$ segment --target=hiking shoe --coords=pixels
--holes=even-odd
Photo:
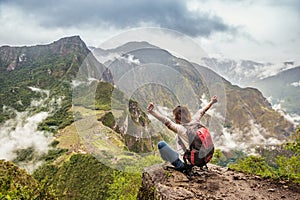
[[[176,169],[180,169],[185,167],[185,163],[183,163],[178,157],[178,159],[171,163]]]
[[[191,171],[193,166],[188,164],[186,164],[184,163],[183,167],[179,168],[177,168],[177,170],[183,172],[183,173],[187,173],[187,172]]]
[[[208,167],[209,166],[205,165],[199,168],[203,171],[208,171]]]

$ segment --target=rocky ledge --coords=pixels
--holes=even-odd
[[[229,169],[210,164],[208,171],[203,171],[197,168],[193,170],[195,175],[188,177],[184,174],[175,170],[170,165],[156,165],[146,168],[143,173],[143,182],[137,198],[143,200],[160,199],[170,199],[174,200],[185,199],[229,199],[233,200],[248,199],[263,199],[267,200],[282,199],[300,199],[300,187],[283,181],[277,181],[266,179],[256,176],[252,176],[230,170]]]

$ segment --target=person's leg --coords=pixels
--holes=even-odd
[[[158,148],[161,156],[163,160],[170,162],[174,167],[178,168],[182,168],[184,167],[184,163],[179,159],[178,153],[165,142],[164,141],[160,141],[158,144]]]

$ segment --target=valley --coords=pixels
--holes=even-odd
[[[45,188],[47,198],[51,199],[53,192],[60,199],[78,198],[83,199],[100,198],[115,199],[121,197],[128,199],[135,199],[141,186],[143,168],[163,163],[157,150],[157,141],[164,140],[175,146],[174,135],[160,123],[149,116],[146,110],[147,104],[152,100],[160,111],[172,119],[172,108],[178,105],[187,105],[194,114],[207,103],[211,96],[218,95],[219,101],[202,121],[211,131],[216,146],[226,157],[223,163],[229,163],[255,151],[258,146],[262,148],[283,143],[290,140],[290,135],[296,132],[296,126],[272,108],[271,104],[260,90],[248,87],[242,88],[233,84],[209,68],[175,56],[165,50],[145,42],[130,42],[116,48],[107,50],[94,48],[89,49],[78,35],[60,39],[50,44],[27,47],[0,47],[0,106],[4,109],[0,110],[1,150],[0,159],[9,160],[26,169],[41,185],[37,187]],[[13,188],[11,194],[16,195],[24,188]],[[297,106],[297,101],[291,98],[292,106]]]

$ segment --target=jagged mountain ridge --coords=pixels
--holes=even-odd
[[[4,87],[7,93],[0,93],[4,94],[1,98],[1,102],[7,102],[8,98],[19,100],[21,96],[28,98],[33,93],[20,95],[22,90],[19,88],[26,88],[33,85],[45,89],[49,89],[53,95],[64,95],[68,97],[62,107],[61,112],[70,113],[71,87],[73,78],[76,74],[76,69],[79,69],[85,59],[85,54],[78,53],[78,51],[68,51],[64,50],[60,51],[60,47],[53,51],[62,53],[54,54],[58,56],[39,56],[34,59],[30,60],[30,63],[22,65],[17,65],[14,70],[7,71],[7,63],[0,73],[2,83],[5,83]],[[157,51],[159,50],[151,49],[147,52],[155,51],[158,56],[162,53],[167,57],[156,59],[165,64],[171,63],[172,64],[181,63],[181,65],[177,65],[177,70],[180,70],[180,66],[191,65],[189,62],[175,58],[171,54],[163,50]],[[106,70],[105,66],[93,59],[92,54],[91,57],[92,60],[90,68],[87,67],[85,73],[87,77],[94,78],[104,77],[102,72]],[[193,87],[202,87],[203,83],[197,77],[193,76],[193,68],[181,69],[180,73],[185,73],[187,77],[191,78],[189,84],[193,85]],[[105,137],[113,144],[114,140],[118,140],[118,142],[123,144],[124,140],[116,139],[115,134],[112,130],[107,131],[107,127],[104,128],[100,122],[95,125],[101,127],[99,131],[106,131]],[[57,118],[56,116],[50,120],[46,119],[45,127],[49,127],[55,125],[59,125],[64,122],[67,118]],[[139,164],[139,161],[132,159],[122,158],[119,160],[112,156],[116,155],[109,155],[109,158],[114,161],[117,161],[124,165],[128,165],[130,162]],[[132,54],[133,61],[148,62],[152,60],[151,56],[141,59],[136,56],[144,56],[139,54]],[[150,92],[149,96],[160,96],[159,92],[164,91],[162,88],[154,88],[158,90]],[[238,99],[246,96],[243,89],[227,85],[233,90],[237,89],[242,90],[237,98]],[[50,170],[51,177],[57,176],[58,178],[62,176],[52,171],[53,167],[51,162],[48,169]],[[64,180],[62,180],[64,184],[56,186],[60,188],[63,186],[68,192],[72,186],[71,184],[65,184]],[[132,117],[142,124],[144,119],[140,119],[141,111]],[[57,165],[62,164],[68,159],[67,154],[64,160],[60,158],[54,161]],[[76,181],[83,183],[81,178],[75,174],[74,175],[77,181],[69,180],[76,185]],[[235,121],[238,119],[240,109],[236,109]],[[129,56],[125,54],[121,59],[123,61],[129,58]],[[69,48],[73,44],[65,43],[64,48]],[[69,173],[73,174],[72,171],[69,167],[67,162],[66,164],[66,170],[70,169]],[[171,106],[173,101],[172,99],[171,102],[165,102],[166,106]],[[154,150],[149,144],[145,150]],[[214,73],[203,68],[205,73]],[[165,98],[165,93],[161,93],[161,99]],[[263,98],[258,98],[259,106]],[[271,114],[272,120],[277,121],[277,119],[273,117],[272,112]],[[28,106],[24,102],[23,98],[22,100],[24,107]],[[72,195],[74,193],[68,193],[66,192],[62,194]],[[136,95],[145,95],[141,89],[141,93]],[[108,80],[108,82],[112,83],[112,77]],[[96,191],[101,192],[101,187],[99,190],[92,188]],[[73,166],[77,167],[78,166],[75,161]],[[80,191],[86,191],[81,186]],[[63,52],[70,52],[64,56]],[[24,74],[32,75],[36,76],[24,76]],[[70,192],[79,192],[75,189]],[[261,97],[258,91],[255,90],[257,94]],[[128,142],[136,141],[135,138]],[[124,148],[124,145],[120,145],[120,148]],[[18,95],[14,94],[13,88]],[[234,120],[232,123],[238,125]],[[84,154],[79,156],[85,158]],[[92,129],[93,127],[88,126],[86,127]],[[105,139],[99,142],[106,142]],[[126,154],[133,154],[127,151]],[[205,91],[205,86],[204,88],[200,91]],[[75,127],[72,131],[76,132]],[[50,66],[50,72],[47,70]],[[106,110],[101,110],[102,112],[106,112]],[[280,125],[280,127],[285,127],[284,125]],[[132,156],[136,159],[138,156]],[[94,138],[90,139],[95,142]],[[45,182],[50,180],[44,179]],[[39,58],[43,58],[42,60],[38,60]],[[138,62],[134,62],[132,63],[138,64]],[[197,94],[201,94],[199,90]],[[176,98],[174,98],[174,102],[176,102]],[[255,101],[253,105],[257,105]],[[119,163],[115,163],[113,164],[119,165]],[[84,196],[84,192],[80,193]],[[248,106],[251,110],[251,105]],[[67,139],[72,141],[72,138]],[[122,63],[120,67],[124,66]],[[12,81],[8,82],[10,78]],[[28,102],[30,106],[30,99]],[[94,135],[98,134],[96,131]],[[155,139],[153,143],[157,142]],[[13,62],[14,58],[10,61]],[[234,103],[235,99],[231,102]],[[95,83],[100,80],[96,80]],[[170,91],[169,94],[173,94]],[[152,97],[149,97],[148,101]],[[142,126],[139,126],[140,130]],[[144,139],[148,141],[148,138]],[[84,176],[84,173],[80,174]],[[93,197],[93,193],[90,193]],[[137,145],[138,148],[141,148]],[[195,78],[195,82],[193,78]],[[80,162],[80,160],[76,162]],[[88,166],[90,166],[88,162]]]
[[[68,73],[68,78],[63,80],[71,81],[80,67],[86,60],[86,55],[91,65],[86,65],[85,72],[86,78],[94,78],[100,80],[104,77],[103,73],[110,74],[108,82],[118,81],[124,74],[143,63],[148,70],[153,70],[154,77],[157,81],[169,78],[170,85],[180,96],[186,97],[185,90],[188,89],[180,86],[184,84],[189,86],[189,89],[195,93],[197,105],[193,102],[186,103],[194,109],[200,108],[196,106],[201,104],[200,98],[204,94],[209,98],[209,92],[207,88],[207,83],[200,76],[204,75],[210,77],[218,77],[224,84],[226,92],[227,103],[225,124],[220,124],[216,138],[223,139],[222,133],[224,126],[228,130],[230,135],[233,135],[235,130],[238,130],[238,138],[244,138],[253,137],[251,126],[258,124],[258,130],[267,130],[264,132],[259,132],[265,137],[274,137],[282,139],[292,131],[292,125],[272,109],[260,92],[254,89],[249,88],[243,89],[232,85],[227,81],[212,71],[202,66],[191,63],[186,60],[175,57],[167,51],[144,42],[140,43],[138,42],[128,43],[115,49],[107,50],[111,52],[119,53],[120,57],[117,57],[105,66],[95,60],[84,43],[78,36],[59,40],[52,44],[33,47],[24,47],[20,48],[16,47],[2,47],[2,52],[9,48],[8,52],[18,52],[10,57],[6,57],[11,53],[2,53],[1,63],[7,63],[0,68],[7,70],[1,73],[22,73],[22,70],[29,70],[24,73],[29,73],[31,69],[38,69],[36,73],[44,73],[43,80],[33,78],[27,85],[32,84],[43,87],[42,81],[49,79],[55,83]],[[166,93],[166,87],[160,88],[148,85],[148,90],[143,89],[138,89],[132,96],[141,100],[140,104],[142,108],[145,108],[148,102],[157,98],[157,103],[163,105],[170,107],[174,107],[177,102],[174,96],[170,98],[165,94],[172,94],[172,90]],[[15,70],[9,71],[8,67],[20,57],[21,52],[32,52],[33,57],[28,57],[27,62],[16,65]],[[54,63],[49,74],[47,69],[50,67],[45,64],[57,57],[48,55],[54,55],[70,59],[65,62]],[[168,69],[171,73],[183,75],[182,84],[175,83],[172,74],[157,73],[161,69]],[[126,84],[120,89],[126,90],[126,86],[131,86]],[[44,82],[45,89],[49,88]],[[251,134],[246,137],[244,133]],[[47,62],[41,58],[47,59]],[[44,63],[43,66],[38,64]],[[187,98],[188,102],[191,99]],[[208,84],[214,84],[213,82]]]
[[[250,86],[254,83],[262,79],[272,76],[276,75],[276,74],[291,68],[296,67],[294,62],[285,62],[281,64],[276,64],[268,62],[269,63],[260,62],[249,60],[237,60],[216,58],[212,58],[204,57],[202,60],[204,66],[208,66],[211,69],[215,71],[222,76],[223,76],[232,83],[244,87]],[[269,70],[273,68],[275,70]]]
[[[264,64],[264,63],[255,62],[250,60],[245,60],[237,61],[229,59],[205,58],[207,57],[203,58],[202,57],[203,64],[211,69],[215,71],[219,74],[223,76],[234,84],[237,84],[241,86],[249,86],[249,83],[251,83],[255,81],[260,79],[260,76],[262,76],[261,72],[263,67],[267,66],[271,66],[273,64],[268,63]]]
[[[204,65],[215,71],[233,83],[243,87],[254,87],[258,89],[263,92],[264,96],[268,98],[272,97],[271,103],[274,105],[282,104],[282,108],[289,114],[294,115],[294,113],[300,115],[299,107],[300,107],[297,100],[299,96],[298,86],[299,80],[300,75],[299,68],[293,61],[285,62],[281,64],[277,64],[257,62],[249,60],[244,60],[238,61],[230,59],[204,58],[202,60]]]
[[[135,41],[135,49],[128,52],[120,52],[118,57],[113,58],[107,65],[114,77],[115,81],[123,80],[130,71],[135,71],[140,64],[144,66],[143,70],[148,70],[155,74],[158,85],[161,85],[160,80],[169,78],[172,74],[163,74],[165,68],[169,68],[179,74],[185,77],[185,84],[191,86],[191,89],[196,95],[197,100],[193,102],[188,102],[190,107],[195,106],[195,102],[201,105],[201,95],[206,94],[207,98],[210,95],[207,86],[214,87],[214,77],[223,82],[226,93],[225,97],[227,105],[226,110],[225,123],[218,127],[218,132],[215,136],[218,141],[225,140],[222,131],[229,131],[229,138],[226,140],[240,140],[241,143],[247,145],[245,141],[249,142],[258,137],[257,141],[253,142],[255,145],[265,141],[260,136],[267,138],[274,137],[281,140],[285,138],[293,131],[293,125],[272,109],[271,105],[256,88],[242,88],[233,85],[228,81],[209,69],[195,63],[191,63],[186,60],[175,57],[167,51],[156,47],[152,48],[142,46],[138,49]],[[172,108],[178,104],[178,99],[174,98],[174,94],[163,87],[159,89],[155,85],[149,85],[139,89],[132,95],[138,100],[142,107],[146,107],[148,102],[153,101],[158,104]],[[174,86],[173,88],[176,94],[180,96],[185,89],[179,87],[181,84],[176,83],[176,79],[170,80]],[[149,79],[147,76],[141,78],[143,82]],[[204,81],[200,76],[211,77]],[[151,71],[152,68],[157,70]],[[117,52],[117,47],[114,51]],[[129,60],[129,54],[131,57]]]
[[[269,77],[258,81],[253,84],[253,86],[259,88],[263,93],[266,97],[271,97],[275,104],[276,103],[281,103],[283,108],[285,108],[288,113],[296,113],[300,116],[300,104],[299,100],[300,96],[300,66],[281,72],[274,76]]]
[[[57,55],[66,55],[72,53],[77,52],[83,55],[88,55],[89,51],[84,42],[80,38],[79,36],[69,37],[63,38],[50,44],[44,45],[39,45],[27,47],[27,46],[20,47],[16,47],[2,46],[0,49],[0,71],[6,70],[10,71],[16,69],[20,67],[24,67],[32,62],[37,59],[39,59],[42,57]]]
[[[45,66],[47,62],[51,62],[53,60],[65,57],[72,57],[72,62],[76,63],[79,65],[75,68],[71,78],[74,78],[81,64],[91,65],[91,69],[99,71],[88,71],[89,75],[93,77],[98,77],[103,74],[106,68],[101,63],[97,62],[84,42],[79,36],[73,36],[69,37],[62,38],[49,44],[43,45],[30,46],[18,47],[14,47],[4,46],[0,47],[0,71],[12,71],[19,68],[24,67],[31,68],[31,69],[36,67]],[[66,70],[66,68],[73,64],[71,63],[64,63],[62,62],[60,66],[51,66],[59,69],[64,68],[64,70],[70,74],[70,70]],[[61,73],[57,76],[65,75]],[[107,78],[111,78],[108,75]],[[49,64],[48,68],[51,67]]]
[[[97,77],[100,73],[108,81],[112,81],[109,72],[105,73],[106,68],[95,59],[79,36],[75,36],[64,38],[47,45],[39,45],[27,47],[12,47],[6,46],[0,47],[0,80],[1,84],[0,93],[0,106],[7,106],[15,109],[18,111],[24,111],[30,104],[32,99],[39,96],[35,92],[30,90],[28,87],[35,87],[50,91],[50,97],[53,94],[64,96],[70,101],[71,99],[71,81],[76,75],[79,69],[82,64],[90,66],[90,68],[86,68],[91,77]],[[0,123],[9,116],[3,117],[4,113],[1,110]]]

